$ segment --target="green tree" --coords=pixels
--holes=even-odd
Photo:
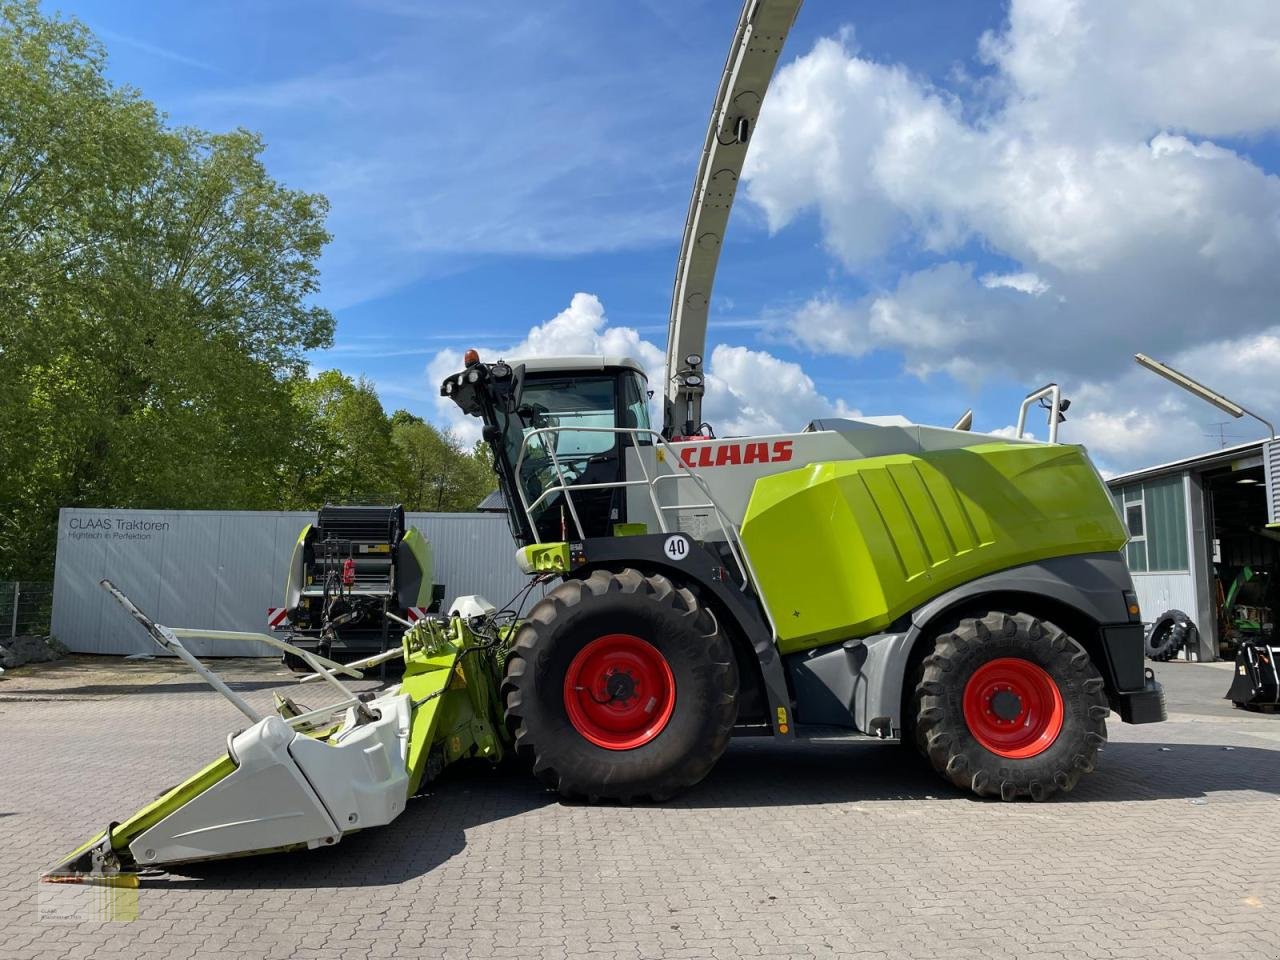
[[[392,428],[372,384],[364,378],[355,380],[334,369],[295,384],[295,401],[299,414],[287,478],[287,505],[300,509],[311,509],[327,502],[389,502],[397,499],[400,468],[392,438]]]
[[[38,576],[51,570],[58,506],[159,507],[266,507],[279,505],[296,423],[295,388],[302,379],[304,351],[330,343],[334,320],[314,302],[327,205],[323,197],[287,189],[269,178],[261,162],[262,142],[244,130],[221,135],[166,127],[156,109],[135,91],[106,81],[104,50],[81,23],[43,16],[33,0],[0,3],[0,420],[0,575]]]
[[[391,416],[392,438],[399,455],[399,489],[401,502],[410,510],[434,512],[470,511],[495,487],[490,461],[466,449],[453,434],[438,429],[421,418],[404,410],[398,410]],[[482,443],[476,449],[488,449]]]

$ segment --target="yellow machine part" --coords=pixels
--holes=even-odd
[[[951,450],[812,464],[797,470],[762,478],[755,485],[741,531],[759,586],[778,629],[780,648],[785,654],[878,631],[930,598],[972,579],[1017,565],[1058,556],[1120,549],[1127,538],[1104,484],[1080,447],[998,442]]]

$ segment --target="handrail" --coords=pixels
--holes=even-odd
[[[1049,435],[1048,442],[1052,444],[1057,442],[1057,438],[1061,405],[1061,387],[1055,383],[1051,383],[1025,397],[1020,407],[1016,433],[1017,439],[1022,439],[1024,431],[1027,413],[1032,403],[1046,396],[1052,396],[1049,418]]]
[[[649,437],[655,450],[661,448],[670,455],[672,472],[651,477],[643,455],[636,458],[645,479],[571,485],[577,490],[621,488],[643,485],[647,487],[654,515],[662,533],[670,533],[663,512],[672,506],[682,509],[712,509],[743,582],[755,585],[755,578],[736,525],[729,521],[717,502],[704,478],[690,471],[678,453],[658,431],[648,428],[557,426],[537,428],[526,432],[514,467],[517,492],[529,523],[529,527],[535,542],[542,543],[531,511],[553,493],[562,492],[579,537],[584,539],[585,535],[573,498],[573,491],[565,476],[553,444],[546,447],[560,483],[545,488],[531,505],[526,494],[521,476],[521,469],[532,438],[553,433],[573,432],[631,436],[635,449],[642,448],[633,442],[641,435]],[[658,502],[655,485],[663,479],[692,480],[707,498],[707,504],[685,505],[663,505]]]

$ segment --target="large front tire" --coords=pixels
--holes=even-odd
[[[567,797],[612,800],[664,799],[702,780],[725,749],[737,715],[738,674],[732,648],[710,612],[700,606],[692,593],[663,577],[629,569],[619,572],[597,571],[586,579],[565,581],[535,606],[516,637],[502,689],[508,723],[513,731],[516,749],[542,781]]]
[[[1102,679],[1087,652],[1060,628],[1025,613],[990,612],[981,618],[963,619],[954,629],[937,637],[932,653],[924,659],[912,700],[917,746],[937,772],[956,785],[983,796],[1042,799],[1073,789],[1082,774],[1093,771],[1098,750],[1105,742],[1107,709]]]

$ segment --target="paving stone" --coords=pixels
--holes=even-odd
[[[524,774],[453,769],[392,826],[349,837],[333,849],[180,868],[143,884],[137,922],[55,923],[39,919],[38,874],[112,819],[120,819],[221,751],[238,718],[222,700],[163,663],[132,670],[117,663],[101,676],[82,664],[26,681],[0,704],[4,767],[0,788],[0,960],[123,956],[184,958],[539,957],[557,958],[882,957],[891,958],[1280,958],[1280,716],[1202,717],[1137,728],[1113,721],[1098,771],[1067,798],[1039,805],[977,800],[951,790],[899,747],[871,742],[779,744],[736,741],[705,783],[668,804],[627,807],[564,805]],[[238,689],[262,710],[286,678],[274,664],[240,660],[228,667]]]

